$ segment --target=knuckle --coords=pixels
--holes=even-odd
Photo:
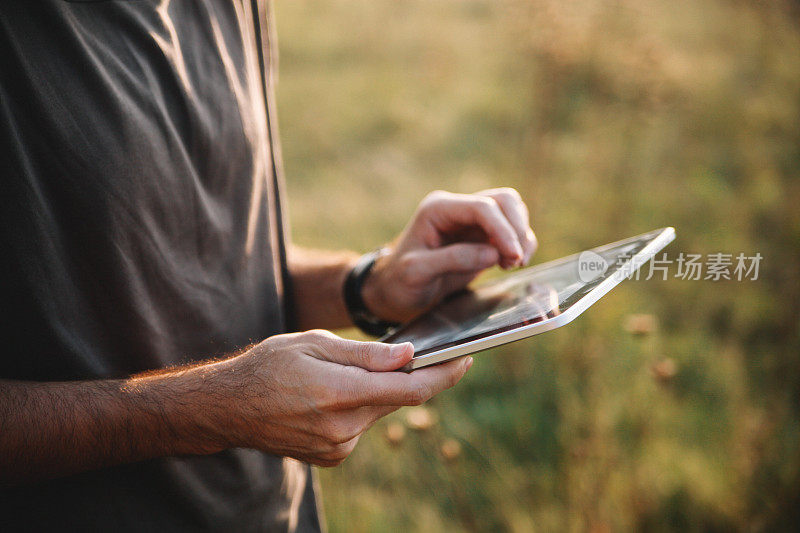
[[[474,205],[476,210],[486,215],[493,215],[498,208],[498,204],[493,198],[489,197],[476,197]]]
[[[320,329],[314,329],[308,331],[303,334],[307,341],[313,342],[317,342],[321,341],[327,337],[325,331]]]
[[[427,203],[440,201],[446,198],[450,194],[443,190],[434,190],[427,194],[423,200],[423,203]]]
[[[476,261],[476,252],[470,248],[464,247],[454,247],[452,251],[452,258],[454,263],[460,267],[466,269],[472,267]]]
[[[408,397],[406,403],[407,405],[412,406],[417,406],[422,404],[426,401],[419,390],[415,390],[408,393]]]
[[[337,428],[328,438],[329,443],[333,445],[335,448],[348,440],[346,431],[341,428]]]
[[[300,333],[287,333],[270,337],[264,340],[257,345],[258,348],[266,347],[279,348],[285,348],[301,342],[304,334]]]
[[[443,200],[445,192],[441,190],[436,190],[427,194],[423,199],[420,204],[420,210],[427,210],[432,208]]]
[[[317,331],[320,338],[330,341],[334,341],[338,339],[339,339],[339,337],[331,332],[327,330],[321,329],[317,330],[315,331]]]
[[[314,401],[314,405],[315,411],[320,412],[334,411],[338,408],[341,401],[341,396],[328,387],[324,386],[319,388],[313,392],[315,400]]]
[[[430,213],[438,211],[444,207],[447,204],[453,201],[458,196],[453,193],[441,190],[435,190],[426,195],[420,204],[420,211]]]
[[[325,440],[335,449],[340,447],[351,440],[358,435],[358,428],[351,424],[341,421],[334,421],[336,420],[327,422],[326,427]]]
[[[497,190],[498,194],[506,198],[514,200],[521,200],[521,196],[517,190],[511,187],[502,187]]]
[[[459,371],[457,372],[453,372],[448,376],[447,385],[448,383],[448,388],[455,386],[460,380],[463,375],[463,372]]]
[[[243,350],[242,353],[251,353],[258,357],[262,360],[266,360],[273,356],[282,346],[281,339],[277,339],[275,336],[264,340]]]
[[[400,281],[403,283],[412,285],[419,282],[420,274],[420,269],[417,260],[413,255],[410,254],[403,257],[399,262],[400,270]]]
[[[407,272],[414,267],[414,259],[411,253],[402,256],[398,261],[398,265],[400,269],[403,273],[407,273]]]
[[[358,342],[354,347],[354,353],[358,361],[362,362],[363,364],[368,365],[373,362],[373,348],[371,344],[366,342]]]
[[[422,399],[423,399],[422,403],[424,403],[431,399],[434,394],[432,387],[427,384],[423,384],[421,387],[421,391],[420,394]]]
[[[321,455],[322,460],[329,461],[335,465],[341,464],[350,454],[353,448],[349,443],[342,443],[335,446],[329,451]]]
[[[303,340],[313,349],[321,350],[325,352],[337,349],[336,341],[340,338],[327,330],[319,329],[314,329],[307,332],[303,333],[304,337]]]
[[[409,390],[407,397],[408,404],[416,406],[425,403],[431,396],[430,392],[430,388],[426,385],[420,384]]]
[[[342,430],[339,425],[335,421],[328,419],[320,423],[319,429],[321,432],[324,442],[328,445],[335,445],[339,443],[340,434]]]

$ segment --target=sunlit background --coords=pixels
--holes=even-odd
[[[475,356],[475,365],[459,386],[418,409],[403,409],[374,426],[342,467],[321,471],[325,512],[331,531],[446,531],[793,530],[800,521],[800,14],[797,3],[775,0],[277,0],[276,5],[280,53],[279,108],[294,241],[303,245],[368,251],[397,235],[424,194],[434,188],[468,192],[499,185],[516,186],[531,207],[541,248],[534,261],[546,260],[666,225],[676,226],[679,238],[667,249],[672,260],[680,253],[763,255],[758,280],[679,280],[673,263],[667,280],[628,280],[568,327]]]

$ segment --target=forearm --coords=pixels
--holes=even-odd
[[[45,383],[0,380],[0,485],[24,483],[119,464],[163,456],[212,453],[226,447],[214,435],[218,435],[219,406],[224,404],[212,391],[225,389],[211,383],[222,378],[216,364],[210,364],[120,380],[109,380]]]
[[[348,273],[358,259],[358,254],[352,252],[311,250],[293,247],[289,255],[289,262],[296,313],[296,322],[300,331],[317,328],[332,329],[350,326],[351,322],[343,299],[343,284]]]

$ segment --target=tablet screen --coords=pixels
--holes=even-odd
[[[663,231],[658,230],[653,232],[562,259],[517,271],[504,277],[452,295],[428,313],[402,327],[381,341],[391,343],[412,342],[415,348],[415,357],[546,320],[564,312],[608,277],[633,274],[631,259]]]

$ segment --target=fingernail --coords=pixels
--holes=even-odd
[[[471,357],[467,357],[465,363],[465,371],[468,371],[471,367],[473,363],[473,358]]]
[[[480,259],[483,264],[493,264],[496,260],[496,252],[492,249],[484,249],[480,254]]]
[[[511,266],[520,266],[524,260],[524,252],[520,245],[517,243],[515,247],[515,256],[511,262]]]
[[[401,357],[410,347],[413,354],[413,345],[409,342],[405,342],[405,343],[394,345],[391,350],[392,357],[397,358]]]

